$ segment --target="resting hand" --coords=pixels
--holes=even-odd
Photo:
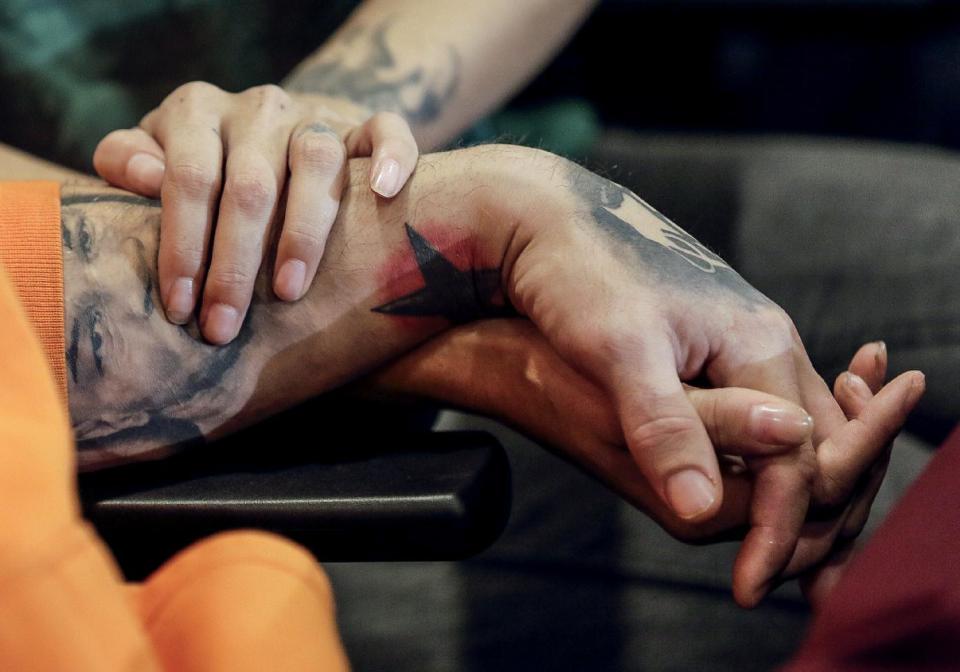
[[[163,200],[159,262],[159,289],[168,319],[180,325],[188,322],[203,291],[200,325],[206,339],[220,345],[234,339],[247,311],[281,196],[287,190],[285,213],[272,276],[274,293],[281,299],[291,301],[302,298],[313,279],[344,190],[346,158],[371,156],[370,187],[386,199],[399,193],[417,163],[418,147],[406,122],[395,113],[371,115],[353,103],[323,96],[288,93],[276,86],[258,86],[234,95],[200,81],[178,87],[134,129],[116,131],[103,138],[93,157],[97,172],[111,184]],[[211,243],[213,253],[209,268],[205,267]]]
[[[814,419],[813,440],[787,453],[746,458],[755,483],[751,503],[751,526],[737,563],[738,575],[775,577],[788,567],[804,523],[817,468],[816,446],[841,429],[847,420],[824,381],[815,373],[789,317],[710,251],[631,192],[572,164],[558,167],[554,158],[548,184],[563,185],[571,200],[547,199],[533,218],[538,224],[519,230],[505,256],[504,275],[511,302],[538,327],[559,355],[597,383],[609,396],[617,412],[624,440],[641,473],[673,513],[693,524],[715,517],[724,499],[720,466],[704,425],[683,391],[682,383],[704,379],[714,387],[742,387],[767,392],[804,408]],[[752,594],[740,593],[737,598],[746,605],[756,602],[767,588],[760,582]]]
[[[837,583],[852,559],[859,544],[858,536],[867,522],[873,501],[879,491],[889,463],[893,445],[889,444],[861,475],[857,481],[845,522],[837,537],[833,550],[827,560],[801,576],[800,585],[813,607],[817,608]],[[834,388],[835,396],[850,420],[859,419],[866,411],[867,405],[883,387],[887,368],[887,353],[884,343],[873,343],[865,346],[858,351],[847,371],[838,376]],[[856,460],[851,454],[847,459]]]
[[[368,379],[382,391],[429,397],[492,415],[520,429],[584,468],[653,518],[671,534],[687,542],[698,543],[739,537],[750,530],[754,478],[741,457],[781,455],[802,445],[811,435],[805,412],[790,402],[748,389],[685,389],[686,397],[701,420],[718,454],[725,499],[714,517],[694,524],[675,516],[629,455],[617,417],[605,392],[565,363],[528,321],[496,320],[468,325],[440,335]],[[896,379],[867,407],[867,399],[858,403],[862,421],[846,423],[816,448],[821,457],[811,482],[812,514],[800,530],[795,551],[784,571],[761,564],[740,565],[734,577],[734,591],[741,603],[752,606],[773,583],[828,560],[862,529],[889,455],[885,447],[919,397],[917,383],[922,386],[922,377],[913,372]],[[835,390],[841,405],[849,411],[852,393],[862,397],[858,390],[864,379],[879,391],[887,356],[876,343],[859,350],[850,367],[863,378],[840,376]],[[463,385],[465,370],[472,384]]]

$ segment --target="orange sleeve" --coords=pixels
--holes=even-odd
[[[30,182],[0,182],[0,261],[17,292],[19,299],[40,342],[64,403],[67,398],[64,326],[63,272],[61,238],[59,184],[55,182],[34,181]]]

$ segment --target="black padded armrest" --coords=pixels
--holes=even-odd
[[[141,579],[184,546],[219,530],[256,527],[278,533],[302,543],[322,561],[459,559],[481,551],[498,537],[507,521],[510,505],[510,470],[504,451],[492,436],[477,432],[402,432],[398,435],[362,436],[336,439],[337,444],[290,450],[259,443],[255,448],[211,445],[166,461],[135,465],[82,475],[80,491],[85,514],[110,546],[128,579]]]

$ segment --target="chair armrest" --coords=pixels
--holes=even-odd
[[[142,579],[178,550],[212,533],[228,529],[258,528],[284,535],[306,546],[320,561],[446,560],[463,558],[483,550],[497,538],[506,524],[510,507],[510,469],[503,449],[492,436],[479,432],[402,432],[398,435],[335,437],[336,446],[311,447],[309,460],[304,445],[292,450],[250,441],[239,449],[236,439],[206,446],[160,462],[127,466],[80,476],[83,511],[113,551],[128,580]]]

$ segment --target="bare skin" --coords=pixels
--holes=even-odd
[[[509,2],[505,0],[484,1],[366,0],[318,51],[303,61],[281,85],[257,86],[234,95],[205,82],[190,82],[176,89],[135,128],[115,131],[102,140],[93,158],[98,173],[112,184],[164,201],[159,254],[160,299],[169,320],[182,325],[199,309],[201,331],[210,342],[224,344],[235,339],[250,303],[266,243],[274,225],[281,231],[273,268],[273,291],[280,300],[300,299],[314,278],[341,198],[347,157],[370,157],[369,186],[385,199],[396,195],[415,168],[419,145],[429,149],[441,146],[519,88],[562,44],[595,4],[594,0]],[[283,218],[275,217],[281,199],[286,204]]]
[[[170,446],[218,435],[367,372],[454,324],[518,312],[528,318],[562,360],[594,383],[609,398],[631,459],[665,510],[692,525],[714,518],[725,500],[724,481],[711,438],[681,383],[705,376],[716,387],[740,387],[770,393],[812,413],[815,423],[812,437],[791,450],[754,451],[745,458],[753,480],[750,528],[735,576],[739,601],[754,604],[783,570],[792,570],[811,495],[822,490],[816,447],[832,439],[847,445],[845,414],[807,361],[788,318],[721,261],[634,195],[567,162],[535,150],[492,146],[427,157],[408,185],[392,202],[377,200],[366,187],[367,163],[351,164],[351,181],[313,289],[297,304],[280,303],[271,295],[268,268],[260,277],[253,308],[238,339],[223,349],[203,344],[195,322],[183,329],[169,324],[160,313],[154,266],[159,222],[158,205],[109,190],[64,192],[68,358],[71,374],[71,409],[84,464],[170,450]],[[911,378],[883,397],[903,400],[876,413],[874,439],[895,423],[919,383]],[[779,415],[802,436],[811,429],[803,414],[787,409]]]

